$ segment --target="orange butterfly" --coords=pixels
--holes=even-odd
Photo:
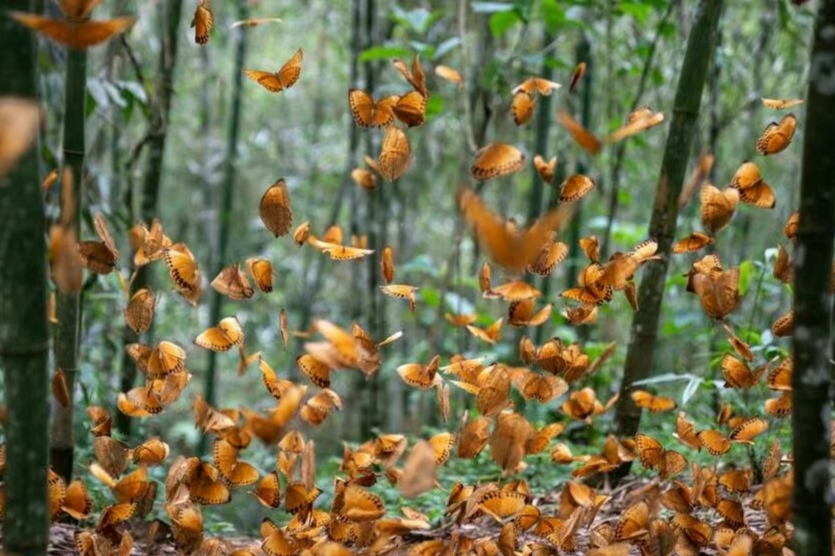
[[[778,110],[782,110],[791,108],[800,105],[805,101],[802,99],[775,99],[761,98],[762,103],[765,107]]]
[[[625,125],[610,134],[606,138],[607,142],[616,142],[656,126],[664,121],[664,114],[660,112],[653,112],[647,105],[636,109],[629,114]]]
[[[106,275],[113,271],[119,259],[119,252],[112,237],[107,229],[107,223],[103,213],[96,213],[93,220],[95,229],[101,241],[83,241],[78,243],[78,248],[82,264],[91,271],[97,274]]]
[[[393,65],[404,78],[414,87],[415,91],[420,93],[424,98],[428,98],[428,92],[425,83],[425,74],[420,63],[419,54],[416,54],[411,65],[411,69],[407,68],[404,62],[398,59],[393,60]]]
[[[434,68],[435,74],[443,79],[444,79],[461,87],[463,84],[463,80],[461,74],[456,70],[447,66],[443,65],[439,65]]]
[[[547,184],[551,184],[553,182],[557,161],[556,155],[546,162],[541,155],[538,154],[534,156],[533,161],[534,166],[537,172],[540,176]]]
[[[195,29],[195,35],[194,39],[196,44],[205,45],[208,41],[210,32],[214,24],[213,12],[208,0],[198,0],[193,19],[190,26]]]
[[[573,210],[566,207],[559,207],[550,211],[542,216],[524,231],[508,226],[506,221],[488,209],[479,196],[468,187],[458,192],[458,203],[461,211],[473,227],[480,242],[495,262],[509,269],[520,270],[531,264],[538,256],[543,246],[551,237],[551,233],[566,221]]]
[[[300,47],[293,56],[275,73],[263,71],[251,70],[243,70],[246,76],[259,84],[270,92],[280,92],[291,87],[297,82],[301,75],[303,56],[303,52]]]
[[[0,99],[0,179],[14,166],[17,161],[29,148],[37,137],[42,117],[42,113],[39,104],[34,101],[20,98],[6,97]]]
[[[642,465],[650,469],[657,469],[662,478],[666,478],[678,474],[686,468],[687,460],[679,452],[672,450],[665,450],[660,442],[650,436],[638,433],[635,438],[637,453]]]
[[[416,302],[415,293],[419,289],[415,286],[404,284],[388,284],[384,286],[380,286],[380,290],[386,295],[394,298],[407,299],[409,304],[410,311],[414,313],[416,309]]]
[[[562,110],[558,110],[558,116],[560,121],[575,141],[586,151],[593,155],[597,155],[600,151],[603,143],[581,124],[572,118],[569,114]]]
[[[577,174],[569,177],[560,185],[560,202],[567,203],[573,202],[579,200],[594,188],[594,184],[592,180],[585,175]]]
[[[521,90],[514,93],[511,103],[511,110],[513,114],[514,121],[518,127],[530,121],[533,116],[537,98],[524,91]]]
[[[195,345],[209,349],[213,351],[227,351],[236,346],[242,345],[244,341],[244,333],[236,317],[228,317],[221,320],[219,324],[204,331],[194,341]]]
[[[219,274],[212,280],[211,287],[220,294],[225,295],[231,299],[236,300],[250,299],[253,295],[254,291],[245,275],[241,270],[239,264],[234,264],[223,268]]]
[[[153,319],[155,299],[154,293],[150,289],[144,288],[137,291],[131,298],[124,312],[126,324],[137,334],[141,334],[149,329]]]
[[[284,178],[281,178],[270,186],[262,196],[259,205],[259,215],[266,228],[277,237],[285,235],[289,233],[293,218],[293,213],[290,198]]]
[[[349,104],[353,118],[356,124],[361,127],[386,127],[393,122],[395,115],[392,107],[397,103],[400,97],[394,96],[390,96],[384,97],[376,101],[367,93],[358,89],[349,89]]]
[[[421,126],[425,121],[427,99],[418,91],[412,91],[400,97],[399,97],[392,107],[393,115],[408,127],[416,127]]]
[[[740,200],[745,203],[761,208],[774,208],[776,201],[774,193],[770,186],[762,179],[759,169],[756,164],[749,162],[745,162],[738,169],[733,177],[730,187],[738,190]]]
[[[271,262],[267,259],[261,258],[247,258],[245,264],[247,270],[255,283],[260,290],[265,293],[270,293],[273,289],[273,271]]]
[[[714,238],[710,235],[706,233],[698,231],[694,231],[688,236],[675,243],[672,248],[673,253],[679,254],[697,251],[708,245],[713,245],[715,242]]]
[[[634,390],[630,395],[632,399],[638,407],[649,410],[650,412],[657,413],[671,411],[677,407],[675,401],[671,398],[660,396],[656,396],[644,390]]]
[[[54,19],[34,14],[14,11],[9,11],[9,16],[24,25],[39,32],[51,40],[78,50],[84,50],[92,46],[105,42],[115,35],[122,33],[135,23],[135,17],[123,17],[102,21],[90,20],[84,12],[82,15],[66,13],[67,19]]]
[[[585,74],[587,67],[586,62],[580,62],[575,68],[570,78],[569,83],[569,93],[574,92],[578,84],[582,78]]]
[[[710,233],[714,233],[725,228],[732,218],[740,199],[740,194],[737,188],[728,188],[721,190],[710,184],[705,184],[702,188],[700,194],[700,212],[701,222],[704,228]]]
[[[491,143],[484,147],[476,153],[476,158],[471,168],[471,173],[477,180],[484,181],[505,175],[512,174],[524,168],[525,156],[519,149],[510,145],[501,143]]]
[[[196,301],[200,294],[202,282],[202,274],[199,268],[198,264],[193,255],[186,245],[182,243],[179,243],[163,249],[163,258],[168,268],[170,277],[178,291],[191,305],[196,305]]]
[[[767,125],[756,144],[757,151],[766,156],[778,153],[786,149],[790,144],[796,131],[797,123],[796,117],[790,112],[778,122],[772,122]]]
[[[411,148],[406,134],[399,128],[395,126],[391,126],[386,129],[381,146],[381,152],[377,164],[381,175],[389,181],[394,181],[403,175],[408,169],[412,163]]]
[[[280,23],[284,21],[279,18],[250,18],[248,19],[236,21],[230,24],[230,28],[234,28],[242,26],[247,27],[254,27],[265,24],[276,23]]]

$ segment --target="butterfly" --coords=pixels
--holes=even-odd
[[[600,151],[602,147],[602,142],[580,123],[575,120],[566,112],[562,110],[558,110],[558,117],[561,123],[566,129],[575,141],[586,151],[593,155],[597,155]]]
[[[711,318],[722,320],[735,309],[739,303],[741,296],[739,290],[739,280],[740,272],[738,267],[727,270],[723,269],[718,258],[715,254],[709,255],[694,263],[693,267],[688,274],[687,290],[697,294],[705,312]]]
[[[708,232],[713,233],[721,230],[727,226],[731,219],[738,205],[740,198],[739,190],[735,188],[728,188],[721,190],[710,184],[705,184],[702,188],[700,194],[700,216],[702,225]]]
[[[367,93],[358,89],[349,89],[349,105],[354,120],[357,125],[361,127],[386,127],[394,121],[395,115],[392,107],[397,103],[400,97],[396,96],[390,96],[384,97],[376,101]]]
[[[656,469],[662,478],[667,478],[677,474],[684,470],[687,464],[687,460],[678,452],[674,450],[665,450],[660,442],[650,436],[639,433],[635,437],[637,453],[642,465],[650,469]]]
[[[416,309],[416,304],[415,293],[419,289],[415,286],[404,284],[388,284],[380,287],[380,289],[386,296],[408,300],[410,310],[413,314]]]
[[[672,248],[673,253],[679,254],[697,251],[709,245],[713,245],[715,242],[714,238],[705,232],[696,231],[675,243]]]
[[[594,183],[588,176],[577,174],[569,177],[560,185],[560,202],[567,203],[573,202],[579,200],[594,188]]]
[[[440,356],[436,355],[428,364],[412,363],[400,365],[396,370],[406,384],[419,389],[426,390],[435,387],[440,384],[441,380],[437,372],[439,368]]]
[[[533,262],[546,242],[551,238],[551,233],[566,221],[572,212],[571,208],[559,207],[548,212],[535,221],[528,229],[522,230],[508,226],[506,221],[489,209],[475,192],[466,187],[458,192],[458,204],[462,213],[474,229],[479,241],[495,263],[512,270],[521,270]]]
[[[208,0],[198,0],[198,1],[191,24],[191,27],[195,29],[195,34],[194,39],[196,44],[203,45],[207,44],[211,30],[214,24],[213,12]]]
[[[234,28],[243,26],[246,27],[255,27],[261,25],[273,23],[280,23],[284,21],[280,18],[251,18],[248,19],[236,21],[230,24],[230,28]]]
[[[738,169],[733,177],[730,187],[738,190],[739,194],[739,199],[743,202],[761,208],[774,208],[776,201],[774,193],[770,185],[763,181],[759,169],[755,163],[751,162],[745,162]]]
[[[297,82],[301,75],[303,56],[303,52],[300,47],[291,58],[275,73],[265,71],[249,70],[243,70],[246,76],[259,84],[270,92],[280,92],[291,87]]]
[[[259,215],[266,228],[277,237],[285,235],[289,233],[293,218],[293,214],[290,199],[285,180],[281,178],[269,187],[262,196],[259,205]]]
[[[416,54],[411,65],[411,69],[407,67],[403,61],[399,59],[394,59],[392,63],[397,70],[413,87],[422,97],[427,98],[429,97],[425,82],[425,74],[420,63],[419,54]]]
[[[748,389],[758,384],[760,379],[766,370],[768,366],[764,365],[752,371],[747,364],[728,353],[725,353],[720,362],[726,387],[731,388]]]
[[[265,293],[270,293],[273,289],[273,270],[271,262],[267,259],[263,258],[248,258],[245,262],[246,269],[259,289]]]
[[[575,68],[570,78],[569,83],[569,93],[574,92],[577,86],[582,78],[585,74],[587,67],[586,62],[580,62]]]
[[[39,32],[51,40],[78,50],[84,50],[92,46],[105,42],[115,35],[122,33],[135,23],[135,17],[121,17],[110,20],[95,21],[89,19],[84,11],[80,13],[65,13],[67,19],[54,19],[34,14],[15,11],[8,11],[10,17],[27,27]],[[62,2],[62,6],[72,5],[68,2]],[[95,2],[87,5],[94,6]]]
[[[534,314],[535,300],[529,297],[528,299],[511,302],[508,308],[508,325],[525,327],[530,326],[539,326],[543,324],[550,318],[553,308],[552,304],[548,304]]]
[[[549,276],[558,265],[564,261],[568,254],[569,250],[568,245],[557,240],[557,233],[551,232],[548,239],[542,246],[535,260],[528,265],[527,270],[543,277]]]
[[[163,259],[168,269],[171,279],[179,293],[192,305],[196,305],[196,301],[200,294],[202,282],[202,275],[198,264],[193,255],[184,243],[179,243],[163,249]]]
[[[293,239],[296,245],[300,247],[306,243],[310,237],[310,224],[308,220],[298,226],[295,230],[293,234]]]
[[[524,168],[525,156],[519,149],[510,145],[501,143],[491,143],[479,150],[476,154],[476,158],[471,168],[470,172],[477,180],[484,181],[505,175],[512,174]]]
[[[154,313],[155,297],[153,292],[147,288],[142,288],[134,293],[129,302],[124,312],[126,324],[137,334],[141,334],[149,329],[152,322]]]
[[[650,412],[657,413],[671,411],[677,407],[675,401],[671,398],[660,396],[656,396],[644,390],[634,390],[630,396],[636,405],[641,408],[649,410]]]
[[[195,345],[214,351],[227,351],[236,346],[242,345],[244,341],[244,333],[236,317],[228,317],[221,320],[217,326],[211,327],[200,334],[194,341]]]
[[[37,102],[20,98],[6,97],[0,99],[0,179],[13,168],[18,159],[29,149],[37,137],[42,117],[41,107]]]
[[[801,104],[805,101],[802,99],[775,99],[761,98],[761,102],[765,107],[778,110],[782,110],[792,108]]]
[[[107,228],[107,223],[103,213],[96,213],[93,219],[94,227],[101,241],[83,241],[78,244],[78,248],[82,264],[91,271],[97,274],[106,275],[113,271],[119,259],[119,252],[112,237]]]
[[[396,118],[408,127],[417,127],[422,125],[425,121],[427,100],[419,91],[412,91],[399,97],[392,107],[392,112]]]
[[[541,155],[537,154],[533,159],[534,168],[542,179],[549,185],[553,182],[557,161],[556,155],[546,162]]]
[[[660,112],[653,112],[648,106],[643,106],[635,109],[627,116],[627,122],[620,128],[609,134],[606,138],[607,142],[617,142],[636,134],[661,124],[664,120],[664,114]]]
[[[504,320],[502,317],[492,323],[490,326],[484,329],[471,325],[466,325],[466,329],[474,336],[479,339],[490,344],[494,344],[498,340]]]
[[[757,141],[756,146],[757,151],[766,156],[778,153],[784,150],[790,145],[796,130],[797,124],[797,120],[793,113],[789,113],[778,122],[772,122],[768,124]]]
[[[254,291],[244,273],[242,272],[239,264],[234,264],[223,268],[219,274],[212,280],[211,287],[220,294],[225,295],[231,299],[236,300],[250,299],[253,295]]]
[[[437,65],[434,69],[435,74],[443,79],[444,79],[461,87],[463,84],[463,80],[461,74],[456,70],[450,67],[443,65]]]
[[[377,164],[381,175],[389,181],[394,181],[403,175],[409,168],[412,162],[411,149],[407,136],[401,129],[395,126],[391,126],[387,128],[382,141],[381,150]]]
[[[536,97],[524,91],[521,90],[514,93],[510,106],[513,114],[514,121],[518,127],[530,121],[533,116],[536,103]]]

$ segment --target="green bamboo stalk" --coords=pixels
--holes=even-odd
[[[658,253],[664,258],[660,261],[646,266],[638,292],[639,308],[633,318],[619,399],[616,408],[615,428],[619,436],[631,436],[638,432],[642,411],[635,405],[630,396],[633,383],[648,377],[651,373],[668,263],[675,234],[678,211],[678,200],[694,135],[709,64],[714,50],[723,0],[700,0],[689,38],[677,88],[672,118],[657,186],[652,216],[648,234],[659,242]],[[619,470],[625,474],[629,467]]]
[[[46,482],[48,459],[48,426],[44,416],[48,414],[48,378],[49,330],[47,320],[46,246],[44,241],[45,217],[41,190],[39,186],[37,150],[36,145],[19,160],[15,168],[0,180],[0,261],[0,322],[0,367],[4,375],[7,416],[4,427],[6,435],[6,465],[4,476],[5,513],[3,523],[3,548],[6,553],[33,556],[45,555],[48,539],[47,497]],[[0,64],[4,76],[0,83],[0,96],[14,96],[36,99],[35,41],[32,32],[6,17],[0,17]],[[1,10],[33,11],[34,2],[27,0],[1,0]]]
[[[74,387],[79,366],[79,344],[81,321],[81,292],[62,293],[58,291],[56,295],[56,315],[58,322],[54,328],[54,341],[53,350],[56,367],[64,372],[69,394],[69,403],[66,407],[52,400],[52,439],[50,458],[53,469],[67,481],[71,480],[74,457],[73,409]],[[85,106],[87,53],[82,50],[69,49],[65,81],[65,104],[63,128],[63,164],[65,169],[69,168],[72,176],[72,194],[75,200],[75,210],[69,217],[70,223],[80,238],[80,207],[83,197],[83,172],[85,157]]]
[[[221,202],[219,209],[219,230],[216,262],[213,277],[222,270],[227,253],[231,227],[237,152],[243,94],[243,70],[247,47],[247,33],[242,26],[238,30],[233,79],[232,108],[228,132],[227,148],[224,165],[224,178]],[[207,402],[212,405],[216,404],[216,352],[209,351],[204,387],[204,396]],[[210,308],[210,323],[217,323],[220,319],[224,297],[213,291]],[[247,19],[249,10],[246,0],[239,0],[236,4],[238,19]],[[203,454],[207,450],[206,436],[201,436],[198,453]]]
[[[811,55],[803,146],[799,222],[795,255],[795,283],[793,349],[794,366],[792,399],[793,403],[792,427],[793,432],[794,480],[792,496],[792,517],[794,528],[793,548],[797,556],[808,556],[831,553],[832,546],[829,441],[832,384],[831,371],[831,315],[832,301],[831,268],[835,235],[835,159],[832,155],[832,131],[835,127],[835,90],[832,79],[835,54],[835,0],[822,0],[819,5]]]

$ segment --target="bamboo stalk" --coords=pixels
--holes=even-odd
[[[48,434],[47,370],[49,350],[49,332],[47,318],[46,248],[44,240],[45,216],[38,176],[38,150],[35,144],[5,177],[0,177],[0,220],[3,224],[0,238],[0,302],[0,319],[0,368],[3,372],[8,414],[5,422],[6,444],[6,465],[4,473],[5,509],[3,523],[3,548],[6,553],[36,556],[46,555],[48,536],[47,498]],[[0,62],[4,77],[0,82],[0,96],[15,96],[36,99],[35,39],[31,32],[8,18],[0,18]],[[0,5],[4,9],[32,11],[34,2],[27,0],[3,0]]]

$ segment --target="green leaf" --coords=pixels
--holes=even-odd
[[[359,53],[359,61],[361,62],[409,57],[410,53],[407,49],[400,47],[373,46]]]
[[[643,3],[633,2],[623,2],[617,7],[620,13],[632,16],[638,23],[645,23],[653,10],[652,6]]]
[[[428,100],[426,106],[426,115],[427,119],[428,119],[443,112],[445,104],[443,98],[437,95],[432,95]]]
[[[417,33],[422,35],[426,33],[431,25],[440,18],[444,13],[440,10],[429,11],[425,8],[418,8],[410,10],[405,10],[396,6],[392,10],[392,19],[401,25]]]
[[[565,11],[558,5],[557,0],[543,0],[542,7],[542,15],[546,30],[551,34],[555,34],[564,23],[565,23],[566,17]]]
[[[514,10],[513,4],[511,4],[500,2],[473,2],[471,5],[472,10],[477,13],[494,13],[505,12]]]
[[[522,20],[518,13],[515,11],[508,11],[495,13],[490,16],[489,22],[490,30],[494,37],[498,38],[502,36],[510,29],[521,22]]]
[[[102,81],[96,78],[87,80],[87,91],[97,107],[103,108],[107,107],[110,103],[107,91]]]
[[[752,273],[753,264],[749,259],[740,263],[739,288],[740,296],[744,296],[750,284]]]

